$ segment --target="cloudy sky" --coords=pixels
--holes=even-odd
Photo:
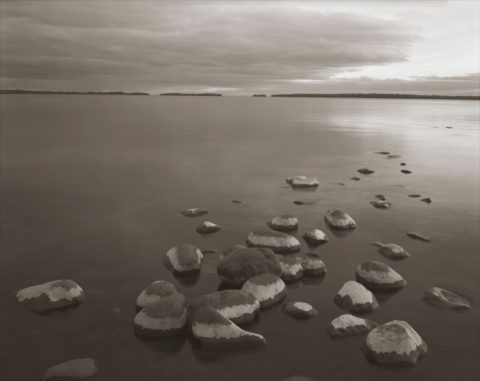
[[[436,94],[480,94],[480,2],[476,0],[456,1],[431,0],[425,1],[410,0],[273,2],[219,1],[79,1],[44,0],[40,1],[2,1],[0,17],[0,87],[51,90],[112,90],[145,91],[156,93],[171,91],[218,91],[228,95],[259,93],[330,92],[394,92]]]

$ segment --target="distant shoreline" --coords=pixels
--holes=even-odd
[[[461,100],[480,100],[480,96],[459,96],[437,95],[427,95],[405,94],[392,94],[370,93],[350,93],[328,94],[310,94],[272,94],[271,97],[292,97],[315,98],[373,98],[396,99],[418,99]]]
[[[49,94],[72,95],[142,95],[147,96],[151,94],[144,92],[135,92],[113,91],[108,92],[100,91],[61,91],[27,90],[0,90],[0,94]]]

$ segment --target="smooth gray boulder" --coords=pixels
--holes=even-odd
[[[283,300],[286,295],[286,287],[284,282],[278,276],[271,273],[264,273],[253,277],[244,283],[242,290],[251,294],[259,301],[261,309],[267,308]]]
[[[327,267],[320,257],[320,255],[316,253],[308,253],[303,256],[302,266],[304,275],[311,277],[320,277],[325,275],[327,271]]]
[[[439,307],[461,311],[466,311],[471,310],[471,305],[469,301],[465,298],[451,291],[438,287],[434,286],[427,290],[424,295],[424,300],[430,303]]]
[[[137,311],[151,304],[155,303],[159,301],[163,298],[170,295],[177,293],[175,286],[171,283],[163,280],[158,280],[160,281],[155,281],[150,284],[141,292],[137,298],[136,303]]]
[[[315,177],[311,177],[300,175],[298,176],[288,177],[285,181],[293,188],[314,188],[319,186],[319,182],[317,178]]]
[[[319,229],[312,229],[307,232],[302,236],[305,241],[310,245],[314,246],[322,244],[328,242],[328,239],[325,233]]]
[[[336,318],[331,321],[327,329],[328,334],[333,338],[337,338],[349,336],[354,336],[369,332],[378,325],[378,324],[370,320],[361,318],[350,314],[344,314]]]
[[[186,209],[181,212],[182,215],[188,217],[196,217],[208,214],[209,212],[209,210],[197,208],[188,208],[190,209]]]
[[[393,243],[390,243],[384,244],[380,242],[374,242],[373,245],[377,247],[378,247],[378,252],[390,259],[399,260],[404,259],[410,256],[410,252],[409,254],[405,249],[398,245]]]
[[[290,231],[294,230],[298,228],[299,221],[297,217],[288,214],[284,214],[273,218],[270,222],[269,220],[268,225],[271,229],[281,231]]]
[[[280,276],[286,282],[295,282],[303,277],[303,269],[302,264],[303,258],[299,256],[293,255],[277,255],[282,272]]]
[[[291,253],[299,251],[301,246],[299,241],[294,237],[288,234],[280,232],[274,231],[261,230],[257,230],[249,233],[246,242],[248,246],[253,247],[264,247],[272,249],[275,253]]]
[[[164,258],[164,262],[167,268],[172,271],[177,275],[181,275],[194,273],[199,271],[203,259],[203,255],[200,249],[194,245],[188,244],[184,244],[179,246],[174,247],[168,250]]]
[[[351,216],[344,212],[339,210],[335,210],[333,211],[328,211],[324,218],[327,224],[331,229],[338,230],[348,230],[356,228],[357,225],[355,221]]]
[[[291,316],[300,319],[306,319],[318,315],[318,311],[314,307],[307,303],[298,301],[293,301],[285,304],[284,307],[284,311]]]
[[[221,230],[222,230],[222,226],[216,224],[209,221],[203,221],[196,229],[196,231],[201,234],[209,234],[217,232]]]
[[[347,281],[337,293],[333,301],[340,307],[354,313],[366,313],[371,312],[377,308],[378,308],[378,303],[374,295],[360,283],[353,281]]]
[[[407,282],[400,274],[384,263],[377,261],[366,261],[359,265],[356,270],[356,275],[357,281],[361,283],[369,289],[376,290],[392,290],[401,288],[405,286]]]
[[[79,359],[74,359],[55,365],[51,367],[46,370],[41,378],[42,381],[53,380],[51,381],[62,380],[82,380],[87,379],[93,376],[98,372],[98,368],[94,359],[90,358],[77,358]]]

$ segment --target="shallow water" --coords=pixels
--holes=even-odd
[[[2,224],[1,271],[1,380],[36,380],[48,366],[73,358],[94,357],[100,369],[98,380],[279,380],[295,374],[326,380],[478,380],[479,346],[479,101],[348,99],[287,99],[283,98],[9,95],[1,97],[1,220]],[[329,268],[322,282],[290,284],[287,299],[312,303],[320,315],[307,321],[296,321],[281,311],[281,305],[262,312],[259,321],[247,328],[266,336],[267,348],[232,351],[204,350],[188,338],[172,341],[145,341],[134,336],[132,325],[136,295],[152,280],[170,280],[189,298],[216,290],[219,285],[216,269],[217,254],[206,254],[200,277],[192,279],[176,279],[163,267],[162,256],[171,247],[188,241],[204,249],[222,249],[244,241],[250,229],[265,228],[265,222],[281,213],[292,213],[300,218],[298,237],[313,226],[325,230],[331,241],[317,249]],[[370,364],[360,351],[364,337],[333,340],[326,334],[327,323],[344,312],[333,303],[333,297],[345,281],[353,279],[356,265],[367,259],[380,260],[392,266],[409,281],[405,288],[393,294],[378,295],[381,307],[367,317],[380,323],[397,319],[407,320],[427,342],[430,352],[413,368],[387,368]],[[69,277],[85,288],[86,300],[79,307],[42,316],[21,309],[14,297],[17,290],[30,285]],[[423,292],[432,285],[442,286],[471,298],[473,311],[460,313],[435,308],[422,301]],[[336,236],[325,227],[323,217],[327,209],[341,208],[355,217],[359,228],[345,236]],[[392,261],[380,255],[371,241],[397,242],[413,255],[404,261]],[[293,191],[284,183],[284,177],[299,174],[318,176],[321,184],[315,192]],[[205,219],[225,226],[222,231],[203,238],[193,229]],[[210,215],[186,219],[178,211],[190,207],[210,208]],[[394,207],[380,211],[368,203],[381,192]],[[422,232],[434,238],[430,244],[407,238],[406,231]],[[430,205],[408,196],[414,192],[434,200]],[[374,152],[385,150],[402,157],[390,160]],[[364,166],[377,171],[367,177],[355,171]],[[293,200],[316,200],[315,205],[294,205]],[[408,168],[413,174],[401,174],[400,168]],[[231,203],[232,199],[244,200],[243,204]],[[302,253],[309,250],[303,241]]]

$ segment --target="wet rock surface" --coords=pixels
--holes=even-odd
[[[217,232],[221,230],[222,230],[222,226],[216,224],[209,221],[203,221],[196,229],[196,231],[201,234],[209,234]]]
[[[375,328],[378,324],[370,320],[361,318],[350,314],[344,314],[336,318],[331,321],[327,329],[328,334],[334,338],[339,338],[349,336],[354,336],[363,334],[368,332]]]
[[[138,310],[143,308],[150,304],[160,301],[164,297],[177,293],[176,287],[172,283],[162,280],[152,282],[150,285],[149,285],[141,292],[137,298],[136,305]]]
[[[277,255],[281,269],[282,269],[281,277],[283,281],[289,283],[297,281],[303,277],[303,269],[302,264],[303,258],[296,255]]]
[[[318,311],[314,307],[307,303],[298,301],[293,301],[285,304],[283,310],[289,315],[296,318],[301,319],[306,319],[318,315]]]
[[[384,200],[375,200],[370,202],[370,204],[374,206],[376,208],[383,209],[387,209],[391,207],[393,205],[389,202]]]
[[[325,264],[318,253],[308,253],[304,255],[302,262],[303,273],[308,277],[322,277],[327,273],[327,268]]]
[[[283,231],[290,231],[295,230],[298,228],[299,222],[298,218],[294,216],[288,214],[284,214],[274,218],[270,221],[267,223],[270,228],[274,230]]]
[[[319,182],[317,178],[315,177],[299,175],[299,176],[288,177],[285,181],[293,188],[315,188],[319,186]]]
[[[265,273],[253,277],[244,283],[242,290],[251,294],[260,302],[260,308],[267,308],[282,301],[286,295],[286,287],[282,279],[275,275],[270,273]]]
[[[402,247],[396,244],[392,243],[388,243],[384,244],[379,242],[376,242],[372,244],[377,247],[378,247],[378,252],[391,259],[397,260],[404,259],[410,256],[410,253],[409,253]]]
[[[328,211],[324,218],[327,224],[331,229],[344,230],[348,230],[356,228],[357,225],[354,219],[348,214],[342,211],[338,210]]]
[[[269,248],[278,253],[291,253],[299,251],[301,246],[299,241],[294,237],[288,234],[282,232],[262,230],[257,230],[250,233],[249,234],[246,241],[247,245],[251,247],[260,247]]]
[[[357,281],[369,289],[374,290],[392,290],[401,288],[406,285],[406,281],[400,274],[384,263],[377,261],[366,261],[359,265],[356,270],[356,275]]]
[[[302,236],[305,241],[310,245],[314,246],[322,244],[323,244],[329,241],[325,233],[319,229],[312,229],[307,232]]]
[[[471,305],[469,301],[465,298],[451,291],[438,287],[433,286],[424,293],[424,300],[433,305],[443,308],[451,309],[461,311],[467,311],[471,310]]]
[[[341,288],[336,295],[333,301],[340,307],[354,313],[366,313],[371,312],[377,308],[378,308],[378,303],[374,295],[360,283],[353,281],[347,281]]]
[[[203,255],[199,248],[193,245],[189,244],[183,244],[169,249],[165,255],[164,260],[165,266],[176,275],[186,275],[194,273],[199,271],[203,259]]]

